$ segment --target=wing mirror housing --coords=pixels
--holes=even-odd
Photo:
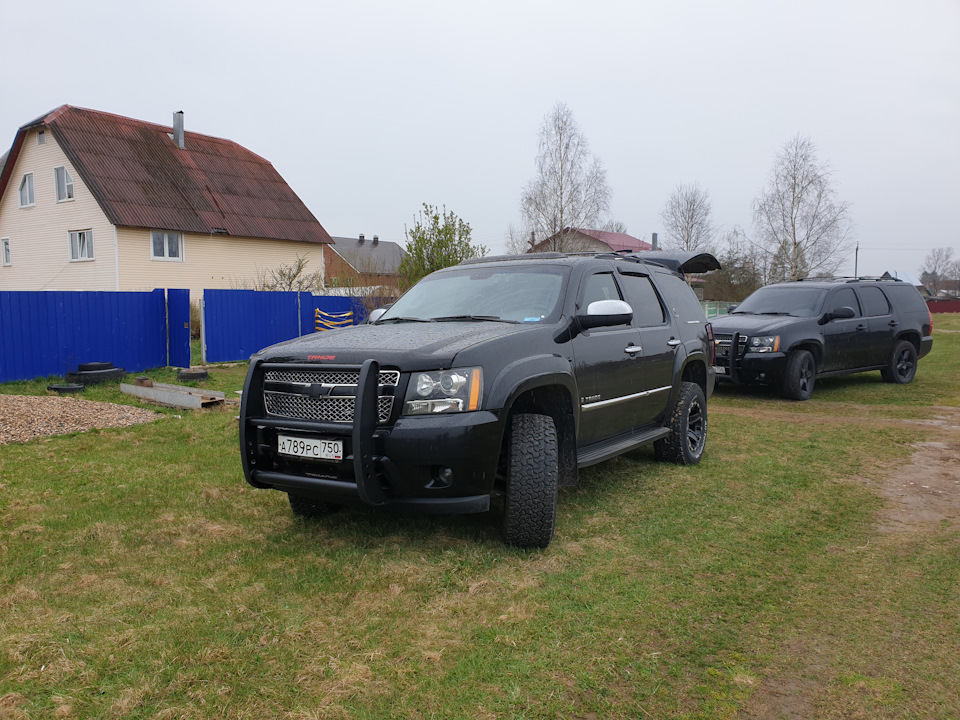
[[[373,323],[380,319],[386,312],[388,308],[383,307],[381,308],[377,308],[371,311],[367,319],[368,323]]]
[[[632,307],[627,303],[621,300],[601,300],[590,303],[585,314],[578,315],[577,320],[580,328],[584,330],[592,328],[614,326],[624,324],[629,324],[632,320]]]
[[[847,306],[843,306],[824,314],[820,324],[825,324],[830,321],[836,319],[850,319],[856,317],[856,311],[851,307]]]

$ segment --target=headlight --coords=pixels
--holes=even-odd
[[[760,337],[750,337],[747,352],[756,352],[760,353],[775,352],[779,351],[780,336],[764,336]]]
[[[408,385],[403,410],[403,415],[414,415],[474,411],[479,409],[482,392],[482,369],[478,367],[471,368],[455,368],[451,370],[414,373]]]

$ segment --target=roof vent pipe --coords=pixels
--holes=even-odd
[[[379,241],[378,235],[374,235],[373,237],[373,241],[372,241],[374,245],[377,245]]]
[[[359,236],[359,242],[362,243],[364,242],[365,237],[363,233],[360,233]]]
[[[178,148],[182,150],[185,146],[184,141],[184,115],[183,111],[178,111],[173,114],[173,139]]]
[[[652,233],[652,248],[653,250],[657,250],[659,249],[658,244],[658,234],[656,233]]]

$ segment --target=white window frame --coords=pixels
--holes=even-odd
[[[92,229],[84,229],[86,230],[69,231],[69,253],[71,262],[86,262],[95,260],[93,236]],[[81,235],[83,235],[83,244],[81,247]],[[81,255],[81,250],[85,251],[87,254]]]
[[[39,129],[37,137],[37,144],[40,145],[46,144],[45,143],[46,138],[44,129]]]
[[[151,260],[167,262],[184,262],[184,247],[183,234],[179,232],[159,230],[151,230],[149,243]],[[163,245],[164,255],[158,255],[155,252],[154,240],[157,235],[163,236]],[[170,242],[171,238],[176,238],[178,254],[177,256],[170,256]]]
[[[0,238],[0,264],[5,267],[12,266],[12,260],[10,246],[10,238]]]
[[[55,193],[57,202],[69,202],[74,200],[74,181],[72,177],[65,166],[59,166],[54,168],[55,174]],[[60,193],[61,189],[60,184],[60,171],[63,171],[64,181],[64,189],[65,197],[61,197]]]
[[[18,199],[20,204],[19,207],[23,208],[32,207],[35,205],[35,193],[33,172],[23,174],[21,184],[20,182]],[[24,188],[25,184],[28,188],[29,192],[29,203],[23,203],[24,195]]]

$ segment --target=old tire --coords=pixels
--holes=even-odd
[[[553,418],[537,414],[517,414],[512,417],[507,463],[507,478],[502,527],[502,538],[507,545],[524,548],[546,548],[553,538],[556,516],[558,485],[558,455],[557,434]]]
[[[307,519],[316,518],[332,513],[337,507],[329,503],[312,498],[287,492],[290,505],[294,515]]]
[[[811,395],[814,387],[816,374],[816,364],[812,354],[806,350],[799,349],[791,353],[788,359],[782,383],[782,394],[788,399],[800,401],[806,401]]]
[[[904,384],[910,383],[914,379],[917,368],[917,352],[915,347],[910,341],[900,341],[895,347],[886,367],[881,370],[881,374],[884,381],[889,383]]]
[[[78,372],[87,372],[109,370],[114,368],[114,364],[111,362],[88,362],[78,364]]]
[[[693,465],[699,463],[705,447],[707,432],[707,405],[703,391],[698,384],[690,382],[683,382],[676,402],[667,419],[667,428],[671,431],[668,436],[655,442],[654,449],[657,458],[682,465]]]
[[[178,381],[200,381],[207,380],[209,377],[207,370],[179,370],[177,376]]]

